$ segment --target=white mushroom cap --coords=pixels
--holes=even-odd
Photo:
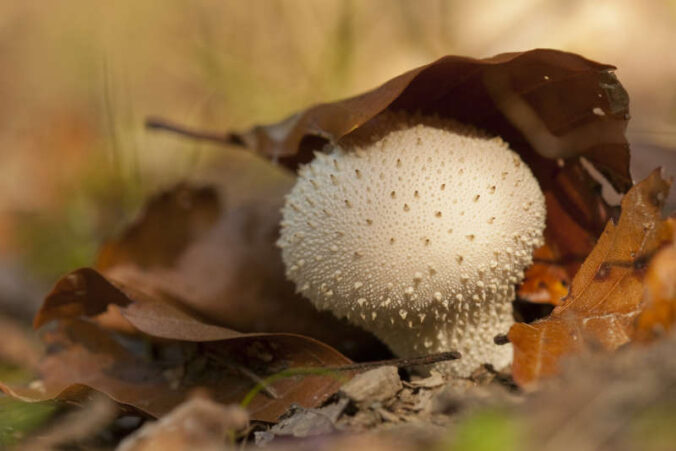
[[[403,129],[395,129],[377,141],[360,148],[332,147],[299,170],[298,180],[286,199],[279,242],[288,276],[312,303],[373,332],[401,357],[453,350],[461,351],[462,359],[440,365],[446,373],[465,376],[485,362],[501,368],[511,363],[511,345],[495,346],[494,336],[506,333],[513,322],[511,303],[515,295],[515,285],[522,280],[524,269],[532,263],[532,251],[542,244],[545,215],[544,197],[528,166],[499,138],[488,138],[476,130],[448,121],[434,126],[406,124]]]

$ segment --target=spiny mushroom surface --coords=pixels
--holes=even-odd
[[[502,369],[512,361],[512,346],[494,344],[494,336],[506,333],[513,322],[511,303],[515,296],[515,285],[522,280],[524,269],[532,263],[532,251],[542,244],[545,215],[544,197],[528,166],[499,138],[490,138],[473,128],[444,120],[435,120],[434,126],[404,121],[380,139],[362,147],[332,147],[299,170],[297,182],[286,198],[279,242],[288,277],[315,306],[373,332],[401,357],[453,350],[461,351],[462,359],[436,365],[444,373],[464,377],[485,362]]]

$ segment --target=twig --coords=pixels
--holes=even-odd
[[[145,125],[147,129],[171,132],[182,136],[194,139],[208,141],[224,145],[236,145],[243,146],[244,144],[240,137],[237,135],[232,133],[212,132],[192,129],[185,126],[174,123],[158,118],[150,117],[146,119]]]
[[[422,356],[407,358],[400,358],[377,361],[358,363],[346,365],[334,366],[326,367],[327,370],[338,371],[347,371],[362,370],[380,367],[383,366],[395,366],[399,368],[403,368],[422,365],[427,365],[437,363],[443,361],[455,360],[461,358],[461,354],[456,351],[450,351]]]

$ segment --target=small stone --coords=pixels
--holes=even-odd
[[[443,376],[439,372],[432,370],[430,373],[431,375],[423,379],[419,379],[409,382],[409,385],[415,388],[434,388],[442,386],[445,382]]]
[[[367,371],[356,376],[342,387],[340,392],[355,402],[360,403],[382,402],[394,397],[403,387],[398,373],[398,369],[394,366],[385,366]]]

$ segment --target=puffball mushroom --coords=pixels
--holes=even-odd
[[[318,308],[332,313],[372,332],[401,357],[455,350],[461,353],[461,360],[437,364],[435,368],[448,375],[466,376],[485,362],[502,369],[512,361],[511,345],[495,345],[494,336],[506,333],[513,323],[512,308],[516,285],[524,278],[524,271],[532,262],[532,251],[542,244],[546,212],[544,197],[529,167],[498,137],[491,137],[471,127],[447,120],[406,116],[380,138],[364,145],[330,146],[315,155],[315,160],[300,168],[296,184],[286,198],[278,243],[289,279]]]

